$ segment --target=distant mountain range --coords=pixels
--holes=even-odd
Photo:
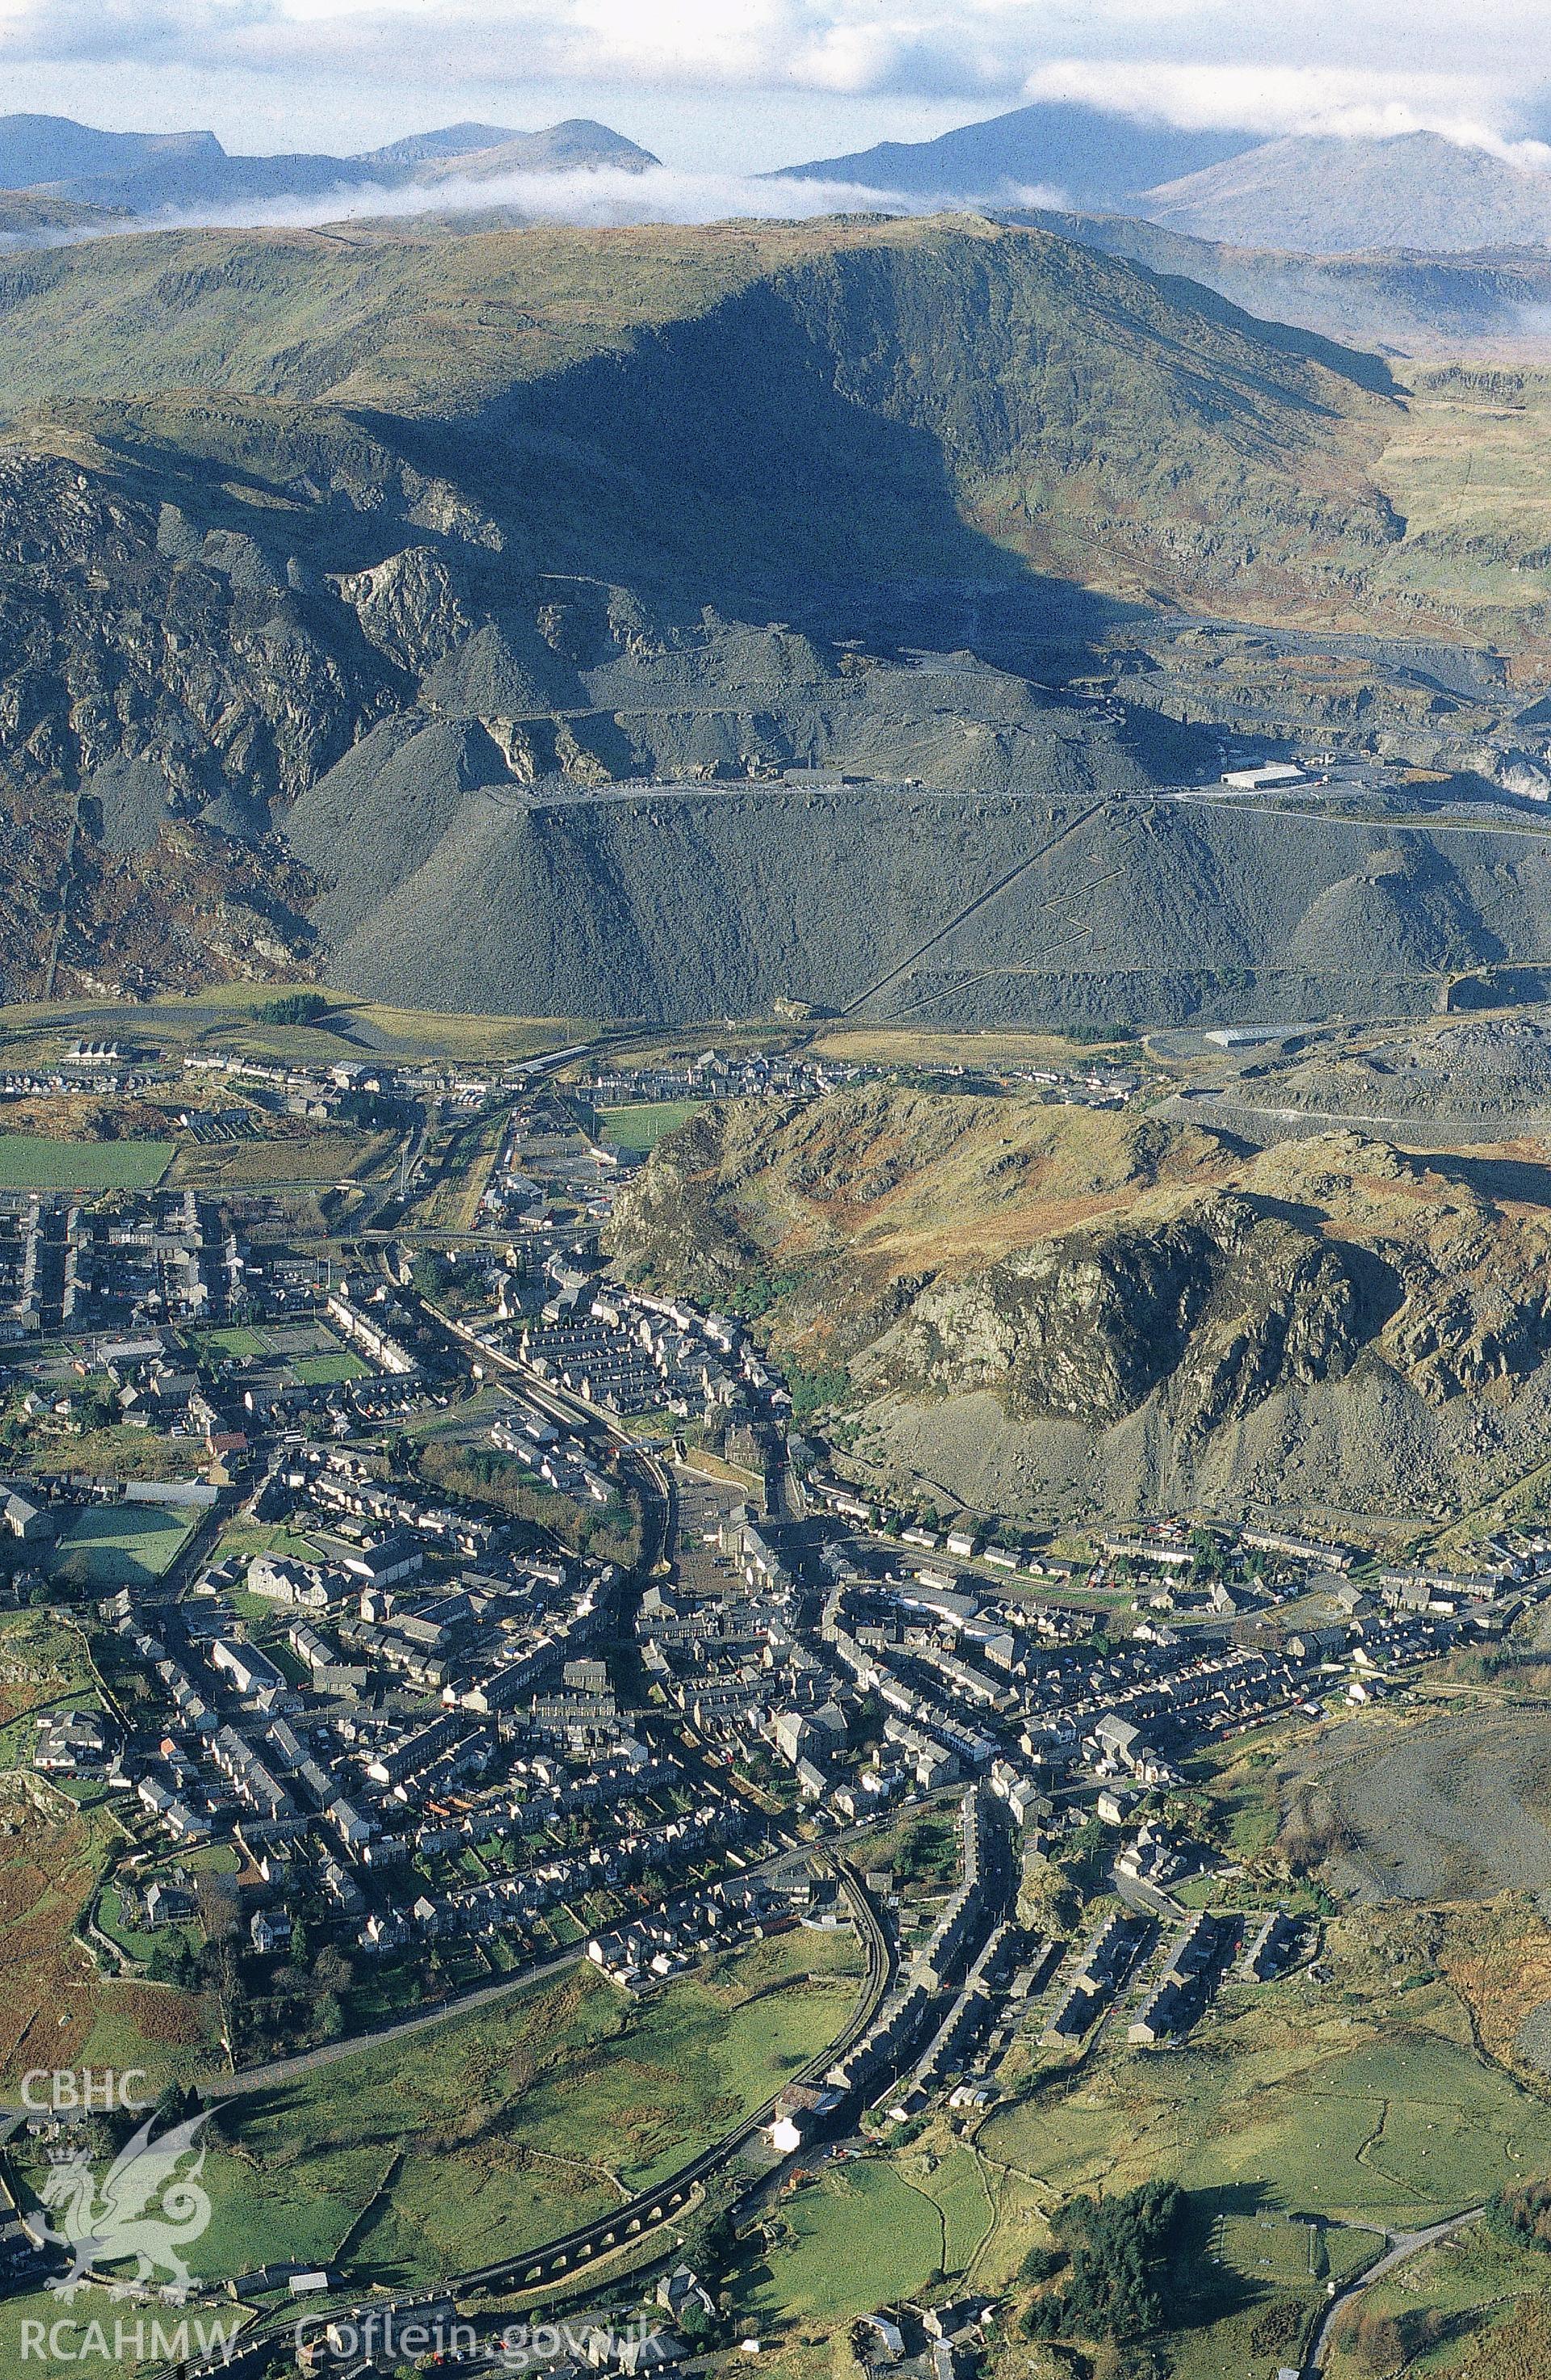
[[[919,143],[891,143],[782,169],[770,179],[852,183],[919,207],[1042,208],[1120,217],[1214,246],[1320,259],[1371,253],[1458,255],[1551,249],[1551,176],[1424,131],[1380,140],[1297,136],[1266,142],[1246,128],[1195,131],[1135,121],[1089,105],[1038,103]],[[533,132],[471,121],[413,134],[364,153],[230,154],[208,129],[167,134],[104,131],[61,117],[17,114],[0,119],[0,247],[42,243],[119,222],[254,211],[371,188],[440,189],[515,175],[610,167],[638,172],[660,163],[650,152],[600,123],[575,118]],[[1363,337],[1371,326],[1359,298],[1346,290],[1339,313],[1296,306],[1290,318]],[[1115,236],[1090,241],[1187,273],[1191,263],[1141,255]],[[1217,271],[1201,276],[1243,303],[1241,280],[1230,290]]]
[[[0,119],[0,188],[64,205],[147,217],[309,197],[362,188],[429,185],[463,178],[484,180],[509,174],[610,166],[639,171],[659,162],[652,154],[602,125],[576,118],[532,133],[469,122],[418,134],[362,154],[230,155],[209,130],[167,135],[104,132],[61,117],[15,114]],[[37,228],[46,234],[63,226],[45,223]]]
[[[1186,131],[1142,123],[1087,105],[1040,102],[918,143],[883,142],[865,151],[784,168],[778,177],[843,181],[914,198],[1015,204],[1033,190],[1059,191],[1078,205],[1107,206],[1121,203],[1145,188],[1209,170],[1257,147],[1262,136],[1248,130]]]
[[[1209,239],[1322,254],[1401,249],[1452,252],[1545,246],[1551,239],[1551,174],[1522,168],[1481,149],[1464,147],[1434,133],[1418,132],[1383,140],[1303,136],[1273,141],[1143,192],[1132,210],[1171,228]]]
[[[911,200],[998,207],[1023,203],[1115,210],[1195,237],[1242,247],[1330,256],[1377,250],[1460,253],[1551,245],[1551,176],[1424,131],[1379,139],[1295,136],[1266,142],[1249,131],[1187,132],[1139,123],[1089,107],[1038,103],[915,144],[885,143],[865,152],[784,169],[782,177],[848,180]]]

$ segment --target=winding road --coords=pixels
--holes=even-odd
[[[1419,2231],[1386,2235],[1390,2244],[1370,2267],[1339,2290],[1327,2306],[1313,2338],[1306,2370],[1315,2374],[1324,2372],[1337,2320],[1355,2298],[1413,2256],[1454,2234],[1481,2217],[1485,2209],[1479,2205]]]

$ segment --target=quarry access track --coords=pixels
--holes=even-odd
[[[1364,2272],[1340,2289],[1326,2306],[1313,2338],[1305,2370],[1315,2376],[1325,2371],[1338,2319],[1355,2298],[1413,2256],[1448,2238],[1481,2217],[1485,2208],[1478,2205],[1419,2231],[1387,2235],[1387,2249]]]
[[[1551,1135],[1551,1112],[1544,1109],[1463,1111],[1454,1115],[1384,1114],[1371,1111],[1283,1108],[1244,1100],[1227,1089],[1209,1098],[1174,1093],[1159,1102],[1157,1112],[1171,1121],[1209,1123],[1219,1120],[1228,1130],[1240,1129],[1250,1138],[1269,1136],[1301,1138],[1341,1132],[1378,1133],[1400,1147],[1421,1153],[1490,1147],[1506,1142]]]
[[[844,1018],[854,1014],[868,1002],[885,992],[909,972],[930,952],[1013,884],[1032,868],[1065,844],[1111,805],[1108,796],[1092,804],[1051,839],[1025,856],[967,903],[901,960],[841,1007],[839,1014]],[[1073,897],[1070,892],[1051,896],[1054,901]]]

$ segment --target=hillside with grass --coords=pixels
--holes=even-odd
[[[1156,572],[1174,582],[1328,571],[1339,550],[1378,547],[1399,530],[1366,473],[1387,419],[1383,372],[1368,359],[1278,337],[1204,291],[1165,290],[1127,264],[1041,234],[966,218],[893,223],[864,218],[820,224],[439,234],[182,233],[80,245],[11,260],[0,278],[0,413],[43,415],[100,398],[129,403],[129,419],[99,421],[108,437],[262,468],[281,482],[329,460],[333,479],[361,472],[363,414],[400,459],[436,460],[539,565],[626,579],[687,570],[706,594],[733,574],[770,593],[800,577],[997,568],[994,548],[1114,583]],[[236,409],[152,401],[187,388],[277,402]],[[1220,532],[1231,521],[1241,552],[1230,563]]]

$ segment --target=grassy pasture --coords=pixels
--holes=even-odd
[[[0,1133],[0,1190],[64,1191],[144,1190],[160,1182],[175,1155],[171,1142],[133,1140],[75,1142],[40,1135]]]
[[[284,1025],[261,1018],[257,1010],[293,990],[314,991],[320,987],[237,982],[207,986],[189,997],[167,994],[145,1003],[123,1004],[96,1001],[0,1005],[0,1030],[18,1063],[56,1062],[71,1041],[82,1035],[181,1050],[205,1045],[286,1060],[328,1063],[346,1057],[399,1056],[411,1059],[445,1055],[478,1062],[508,1062],[588,1040],[599,1030],[596,1021],[584,1018],[516,1017],[392,1007],[326,991],[332,1006],[318,1023]]]
[[[1417,1946],[1418,1917],[1398,1909],[1335,1924],[1326,1945],[1333,1977],[1323,1988],[1298,1975],[1254,1989],[1230,1981],[1184,2046],[1164,2058],[1138,2058],[1112,2039],[1078,2070],[1036,2070],[1025,2096],[997,2107],[975,2134],[988,2167],[1021,2179],[1043,2208],[1081,2192],[1119,2192],[1154,2176],[1176,2179],[1193,2194],[1193,2240],[1181,2271],[1192,2312],[1169,2340],[1172,2380],[1219,2380],[1220,2374],[1291,2365],[1327,2286],[1371,2263],[1382,2232],[1421,2228],[1480,2204],[1499,2186],[1551,2173],[1551,2106],[1476,2049],[1471,2013]],[[1441,2333],[1409,2371],[1461,2371]],[[1496,2291],[1465,2277],[1458,2281],[1460,2304],[1484,2302]],[[999,2228],[976,2270],[985,2278],[998,2252]],[[1343,2380],[1369,2368],[1351,2361],[1330,2367]],[[1246,1782],[1225,1762],[1230,1796]],[[1447,1933],[1439,1962],[1452,1962]]]
[[[826,2169],[822,2179],[797,2192],[782,2206],[791,2240],[741,2275],[737,2304],[744,2314],[768,2319],[780,2315],[835,2322],[919,2290],[941,2264],[942,2240],[941,2214],[930,2199],[903,2181],[891,2163],[871,2159]]]
[[[321,1130],[287,1136],[179,1147],[172,1172],[176,1187],[236,1190],[312,1184],[326,1186],[334,1183],[364,1179],[394,1154],[398,1143],[394,1134]]]
[[[841,1062],[927,1070],[961,1066],[975,1070],[1021,1066],[1062,1067],[1092,1062],[1096,1057],[1113,1061],[1113,1045],[1073,1042],[1061,1036],[1031,1030],[985,1028],[958,1031],[893,1025],[875,1026],[823,1026],[811,1045],[815,1052]]]
[[[675,1130],[699,1111],[705,1102],[686,1100],[645,1103],[611,1108],[600,1111],[600,1135],[607,1146],[643,1154],[648,1153],[663,1136]]]
[[[298,1382],[307,1386],[333,1386],[370,1376],[370,1366],[348,1349],[340,1348],[337,1352],[324,1353],[297,1358],[290,1367]]]
[[[1226,2016],[1166,2061],[1103,2061],[1077,2089],[1010,2107],[988,2124],[982,2138],[992,2154],[1062,2192],[1127,2187],[1157,2171],[1225,2205],[1254,2204],[1400,2228],[1424,2225],[1479,2202],[1502,2184],[1551,2170],[1551,2109],[1477,2057],[1468,2042],[1425,2025],[1448,1995],[1416,1991],[1414,2016],[1385,2032],[1312,2007],[1299,2017],[1290,1985],[1278,2019],[1254,2010]]]
[[[588,1969],[402,2044],[370,2045],[278,2091],[235,2104],[228,2117],[238,2144],[213,2148],[204,2171],[216,2213],[200,2250],[207,2277],[244,2270],[270,2256],[345,2261],[354,2282],[430,2280],[555,2234],[673,2169],[766,2097],[840,2030],[855,1997],[853,1974],[804,1976],[811,1945],[796,1935],[682,1981],[648,2007],[631,2006]]]
[[[87,1506],[76,1514],[67,1533],[56,1541],[55,1564],[70,1557],[84,1557],[91,1589],[100,1590],[128,1585],[144,1585],[164,1575],[191,1533],[191,1519],[156,1505]]]
[[[225,1326],[200,1332],[197,1336],[200,1351],[242,1361],[261,1357],[267,1351],[267,1343],[263,1336],[256,1330],[243,1326]]]

